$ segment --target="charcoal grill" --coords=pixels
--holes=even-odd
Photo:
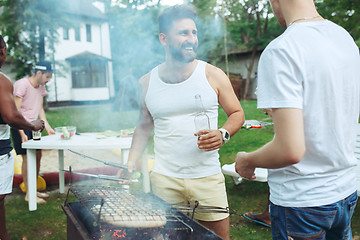
[[[220,237],[191,218],[164,201],[150,193],[131,191],[122,187],[85,185],[79,185],[69,187],[68,195],[62,208],[67,216],[67,240],[95,239],[100,240],[116,239],[143,240],[181,240],[185,239],[196,240],[221,240]],[[166,221],[159,221],[155,227],[148,227],[146,223],[144,227],[138,226],[139,222],[146,220],[151,222],[153,218]],[[69,193],[72,193],[78,201],[72,202],[68,202]],[[124,224],[124,218],[132,227]]]

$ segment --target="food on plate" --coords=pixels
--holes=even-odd
[[[64,133],[63,135],[62,133],[60,137],[63,139],[69,139],[75,134],[72,132],[68,133]]]
[[[106,130],[107,131],[97,133],[97,134],[96,138],[101,139],[109,137],[131,137],[133,135],[134,131],[135,128],[131,128],[127,129],[121,129],[120,131]]]
[[[76,127],[74,126],[66,126],[62,127],[56,127],[55,130],[56,134],[62,139],[67,140],[71,139],[71,137],[75,135],[76,131]]]

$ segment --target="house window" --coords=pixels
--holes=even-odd
[[[92,41],[91,26],[90,24],[86,24],[86,36],[87,42],[91,42]]]
[[[69,40],[69,29],[67,28],[63,28],[63,39],[65,40]]]
[[[80,37],[80,27],[75,27],[75,39],[76,41],[80,41],[81,40]]]
[[[86,60],[88,61],[74,61],[71,63],[72,73],[72,84],[73,88],[93,88],[106,87],[107,85],[106,78],[107,80],[106,73],[106,61],[92,61]]]

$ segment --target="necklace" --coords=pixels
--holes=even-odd
[[[291,22],[287,27],[291,26],[293,23],[303,20],[308,20],[318,18],[322,16],[318,15],[317,16],[309,17],[305,17],[297,19]]]

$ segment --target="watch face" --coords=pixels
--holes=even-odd
[[[225,132],[225,138],[228,139],[229,139],[230,135],[228,132]]]

